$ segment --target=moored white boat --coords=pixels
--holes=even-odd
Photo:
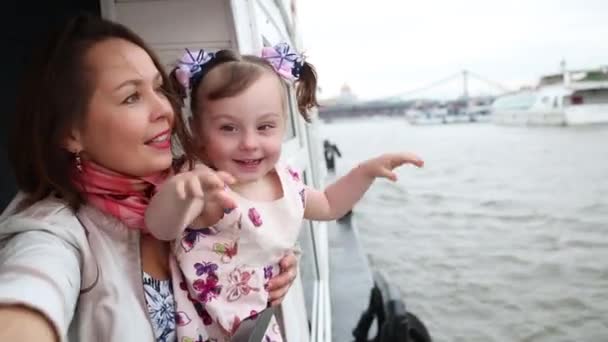
[[[608,81],[602,82],[590,82],[582,84],[574,84],[569,88],[573,91],[564,98],[564,110],[565,120],[567,125],[576,125],[595,124],[608,123]]]
[[[530,89],[525,89],[499,97],[492,105],[492,114],[493,120],[496,124],[511,125],[578,125],[608,123],[608,73],[604,70],[585,70],[573,72],[568,71],[561,74],[551,75],[543,77],[536,88]]]

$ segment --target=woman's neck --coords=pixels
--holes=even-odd
[[[144,272],[145,272],[153,278],[159,280],[165,280],[170,278],[169,259],[169,242],[159,240],[148,234],[142,234],[141,242],[140,242],[142,266]]]

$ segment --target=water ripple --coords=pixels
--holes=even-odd
[[[424,320],[436,341],[496,342],[511,341],[608,341],[608,189],[608,144],[596,143],[608,141],[608,127],[576,128],[515,128],[481,124],[425,127],[412,127],[398,120],[376,120],[372,122],[356,121],[322,126],[324,135],[339,145],[344,157],[338,161],[338,173],[366,158],[385,152],[387,146],[403,146],[420,154],[427,162],[424,169],[400,168],[397,184],[378,180],[355,210],[363,246],[370,256],[370,264],[386,271],[399,286],[409,308]],[[356,133],[364,130],[371,139],[353,139]]]

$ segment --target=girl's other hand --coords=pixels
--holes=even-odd
[[[423,167],[424,161],[416,155],[412,153],[403,152],[401,153],[396,153],[384,154],[378,157],[363,162],[360,166],[366,174],[373,178],[381,177],[382,178],[386,178],[392,181],[397,181],[397,175],[392,171],[396,168],[405,164],[411,164],[419,167]]]

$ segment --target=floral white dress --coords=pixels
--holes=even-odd
[[[224,216],[214,227],[190,228],[185,230],[180,240],[175,242],[175,254],[178,265],[173,265],[173,283],[180,286],[175,292],[177,332],[179,341],[228,341],[243,320],[255,315],[268,306],[268,293],[265,286],[270,279],[280,271],[278,263],[296,244],[303,218],[305,199],[305,189],[300,173],[285,165],[278,164],[275,169],[282,185],[283,197],[274,201],[263,202],[249,200],[233,192],[237,207],[225,212]],[[281,333],[274,317],[265,336],[266,341],[281,341]]]

